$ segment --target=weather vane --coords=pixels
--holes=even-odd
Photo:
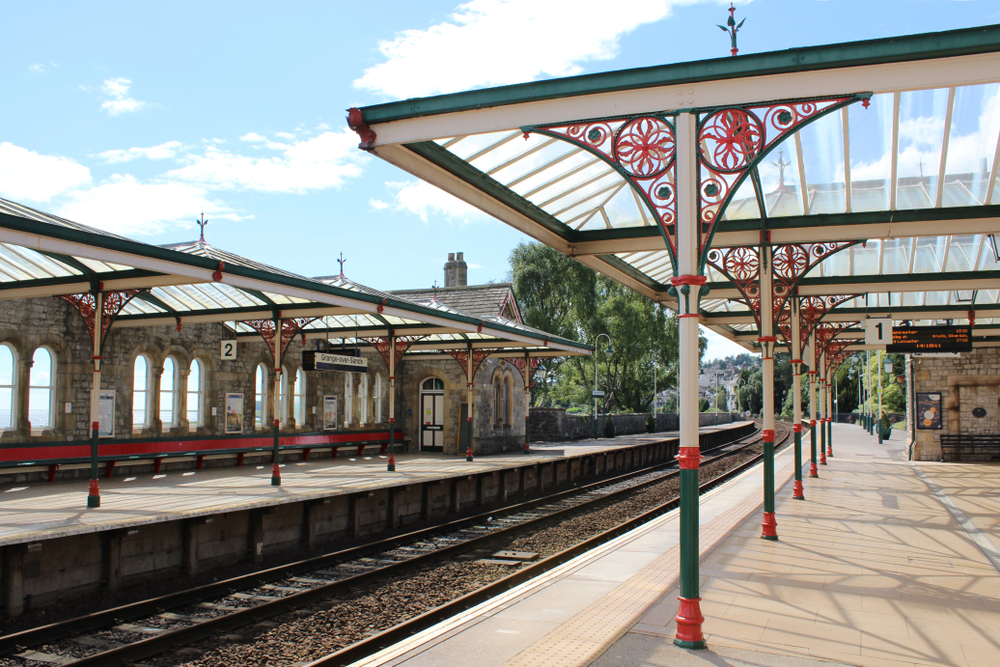
[[[436,279],[433,285],[433,302],[437,302],[438,285]]]
[[[784,187],[785,184],[784,179],[784,175],[785,167],[789,166],[790,162],[784,160],[783,155],[783,148],[779,150],[779,157],[778,162],[772,162],[779,170],[779,189]]]
[[[347,260],[343,258],[343,254],[341,251],[339,259],[335,260],[340,264],[340,277],[345,279],[344,269],[344,265]]]
[[[208,224],[208,220],[204,218],[204,214],[202,211],[200,219],[196,220],[196,222],[200,228],[200,234],[199,243],[205,244],[204,229]]]
[[[727,22],[727,27],[720,25],[717,26],[725,32],[729,33],[731,38],[731,55],[736,56],[738,52],[737,43],[737,35],[746,19],[743,19],[737,24],[735,20],[735,8],[731,2],[730,10],[729,8],[730,16]]]

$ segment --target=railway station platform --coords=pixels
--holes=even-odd
[[[707,651],[685,651],[674,646],[678,567],[678,517],[676,511],[561,566],[539,581],[532,581],[355,665],[404,665],[414,667],[475,664],[479,667],[576,666],[780,667],[952,665],[974,667],[1000,664],[1000,500],[995,495],[996,464],[911,463],[905,460],[902,440],[888,440],[881,445],[858,426],[833,424],[834,456],[814,480],[805,476],[805,501],[792,500],[792,447],[776,455],[778,541],[760,540],[761,476],[760,466],[701,497],[701,590]]]

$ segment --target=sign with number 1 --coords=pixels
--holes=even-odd
[[[870,318],[865,321],[865,329],[866,333],[865,340],[866,345],[884,346],[892,343],[892,334],[893,324],[891,319],[887,318]]]

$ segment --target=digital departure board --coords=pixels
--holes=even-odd
[[[967,326],[927,326],[923,327],[894,327],[892,331],[892,343],[886,346],[886,351],[892,353],[947,352],[968,352],[972,350],[971,327]]]

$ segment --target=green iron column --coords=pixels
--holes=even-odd
[[[827,458],[833,458],[832,439],[832,424],[837,414],[833,411],[834,401],[834,390],[833,375],[836,371],[832,366],[827,369],[827,383],[828,405],[827,412],[828,416],[827,425]]]
[[[762,432],[763,448],[763,475],[764,489],[761,539],[777,540],[775,513],[774,480],[774,442],[775,438],[774,425],[774,349],[777,338],[773,335],[774,323],[773,310],[771,245],[762,237],[760,252],[760,325],[762,335],[758,337],[762,355],[763,393],[763,428]]]
[[[274,368],[272,398],[273,434],[273,444],[271,486],[280,486],[281,482],[279,462],[280,458],[280,441],[279,432],[280,422],[279,418],[281,383],[281,348],[283,320],[277,318],[273,320],[274,326],[274,337],[272,342],[273,368]]]
[[[820,417],[819,422],[820,434],[819,461],[820,465],[827,465],[826,456],[826,449],[827,431],[826,427],[827,413],[827,386],[825,370],[826,355],[825,350],[819,357],[817,366],[819,374],[819,403]]]
[[[533,374],[531,368],[531,361],[529,353],[526,351],[524,355],[524,360],[525,368],[524,377],[526,402],[525,423],[525,431],[524,454],[530,454],[530,419],[531,397],[530,390],[533,384],[532,380]],[[470,443],[471,441],[471,430],[470,432]]]
[[[704,618],[700,610],[699,539],[699,469],[700,465],[698,373],[699,352],[698,309],[700,293],[706,277],[699,275],[698,255],[699,247],[697,170],[697,121],[695,113],[683,112],[676,117],[677,193],[677,276],[671,280],[672,292],[677,295],[679,327],[679,371],[678,384],[680,427],[680,448],[678,456],[680,471],[680,592],[675,645],[688,649],[704,649],[706,645],[702,631]]]
[[[799,298],[794,294],[790,300],[791,314],[791,335],[793,378],[793,423],[794,445],[794,469],[793,499],[805,500],[802,479],[802,416],[801,393],[801,370],[802,364],[799,313]]]
[[[466,370],[467,380],[467,417],[466,424],[468,441],[466,456],[467,461],[473,461],[473,430],[472,426],[473,412],[473,353],[472,342],[467,343],[467,366]]]
[[[395,472],[394,430],[395,424],[395,382],[396,360],[396,340],[393,329],[389,329],[388,336],[389,394],[389,444],[387,464],[387,472]]]
[[[810,471],[809,476],[812,478],[818,478],[817,458],[817,436],[816,432],[817,416],[817,388],[818,374],[816,370],[815,337],[815,331],[810,335],[809,348],[810,371],[808,371],[809,381],[810,405],[810,437],[811,441],[810,462]]]
[[[91,443],[90,482],[87,503],[87,508],[99,508],[101,503],[98,476],[99,434],[99,402],[101,382],[102,359],[101,355],[104,308],[104,292],[99,292],[92,293],[95,301],[94,316],[94,324],[92,336],[93,349],[92,358],[94,366],[90,403]]]

